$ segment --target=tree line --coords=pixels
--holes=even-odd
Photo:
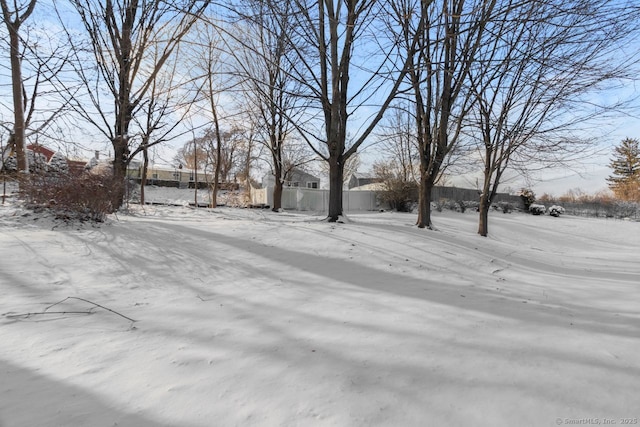
[[[113,207],[122,205],[127,164],[140,155],[147,166],[150,148],[176,138],[190,136],[195,157],[199,146],[212,155],[216,183],[229,171],[222,160],[233,148],[232,141],[242,140],[243,178],[247,180],[256,152],[265,152],[276,181],[273,207],[277,210],[287,173],[310,159],[310,153],[323,161],[329,171],[329,222],[343,215],[342,196],[345,169],[363,147],[379,140],[378,150],[388,152],[391,165],[417,182],[419,195],[417,227],[432,228],[430,192],[446,173],[480,171],[479,235],[488,235],[488,210],[507,171],[525,172],[585,155],[594,144],[582,131],[595,120],[626,106],[622,101],[600,98],[601,90],[625,86],[637,77],[637,43],[640,8],[634,0],[427,0],[241,0],[221,3],[207,0],[105,0],[24,0],[11,3],[1,0],[4,54],[9,60],[1,73],[13,96],[2,118],[4,159],[9,152],[15,154],[19,171],[29,171],[26,141],[65,141],[79,127],[90,127],[110,142],[114,155],[113,172],[122,189],[114,194]],[[46,30],[30,20],[37,13],[48,17]]]

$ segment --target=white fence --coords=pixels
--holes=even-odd
[[[286,209],[302,211],[327,212],[329,203],[329,190],[300,188],[301,187],[292,188],[288,187],[283,189],[282,200],[282,208]],[[383,209],[388,208],[379,201],[375,192],[371,191],[343,191],[343,211],[369,211]],[[259,189],[251,189],[251,204],[255,206],[273,206],[273,187]]]
[[[311,189],[296,187],[284,187],[282,198],[282,208],[291,210],[321,212],[328,212],[329,190]],[[389,208],[388,204],[381,202],[376,192],[361,190],[343,190],[343,211],[371,211]],[[444,200],[461,201],[478,201],[479,195],[477,190],[465,189],[453,187],[434,187],[432,193],[432,201],[436,202]],[[251,204],[255,206],[273,206],[273,186],[261,189],[251,189]],[[508,202],[519,208],[522,208],[522,199],[518,196],[498,192],[493,203]],[[414,198],[417,200],[417,193]]]

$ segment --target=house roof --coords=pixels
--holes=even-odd
[[[304,179],[308,181],[320,181],[320,178],[316,176],[304,171],[300,169],[294,168],[289,175],[293,179]],[[267,180],[274,179],[274,175],[273,172],[268,172],[264,175],[263,180]]]
[[[351,175],[357,179],[376,179],[377,177],[370,173],[362,172],[358,172],[356,171]]]
[[[374,182],[376,183],[371,183],[351,188],[349,191],[385,191],[386,187],[384,183],[380,182]]]
[[[27,144],[27,149],[32,151],[35,153],[41,154],[45,156],[47,163],[52,158],[55,153],[55,152],[43,146],[36,144],[29,144],[28,146]]]
[[[181,172],[186,173],[198,172],[196,173],[201,174],[207,173],[205,170],[201,169],[196,170],[185,167],[181,167],[162,165],[149,165],[147,169],[150,171]],[[133,167],[140,167],[143,165],[139,164]]]

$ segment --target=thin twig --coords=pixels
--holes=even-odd
[[[137,321],[118,312],[108,308],[89,300],[83,298],[75,297],[68,297],[63,300],[48,307],[44,310],[45,312],[50,308],[65,301],[69,299],[74,299],[83,301],[113,313],[126,319],[132,322],[133,323],[137,322]]]
[[[60,314],[88,314],[86,315],[92,314],[92,311],[57,311],[53,312],[33,312],[17,314],[7,314],[6,316],[7,318],[11,318],[28,317],[35,315]]]
[[[32,312],[17,314],[7,314],[6,317],[11,318],[28,317],[37,315],[60,314],[92,314],[95,307],[101,308],[128,320],[133,323],[137,322],[137,321],[118,312],[106,307],[89,300],[83,298],[75,297],[68,297],[60,301],[50,305],[41,312]],[[91,308],[87,311],[48,311],[49,309],[62,303],[70,299],[74,299],[86,302],[95,306]]]

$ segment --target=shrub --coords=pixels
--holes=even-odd
[[[621,218],[638,218],[640,210],[640,203],[625,201],[617,201],[614,205],[614,216]]]
[[[559,217],[560,215],[565,213],[565,209],[562,206],[554,205],[549,208],[549,214],[554,217]]]
[[[510,213],[515,209],[512,203],[501,201],[493,205],[491,206],[493,206],[495,210],[501,210],[504,214]]]
[[[535,194],[532,190],[523,188],[524,189],[521,189],[519,194],[521,198],[523,201],[525,210],[530,210],[530,207],[535,203],[536,199]]]
[[[479,201],[465,201],[464,203],[467,208],[470,209],[471,209],[477,212],[479,211],[479,207],[480,205]]]
[[[544,215],[546,211],[546,207],[544,205],[536,204],[531,204],[529,207],[529,212],[534,215]]]
[[[389,204],[390,208],[400,212],[411,212],[414,208],[418,200],[418,185],[414,180],[410,179],[405,168],[398,164],[394,159],[390,161],[379,161],[373,164],[373,172],[381,184],[381,191],[378,191],[378,197],[381,202]]]
[[[440,204],[442,207],[452,211],[458,211],[459,213],[460,207],[459,203],[453,200],[445,199],[444,200],[440,200]]]
[[[26,177],[20,186],[20,191],[28,206],[33,209],[46,209],[51,211],[58,219],[99,222],[103,222],[108,214],[112,213],[116,210],[112,202],[124,184],[115,180],[113,176],[86,173],[76,176],[63,173],[57,174],[33,174]]]
[[[381,201],[389,204],[390,208],[400,212],[410,212],[413,210],[415,203],[415,195],[417,192],[417,184],[414,182],[404,182],[400,180],[388,180],[383,183],[385,191],[378,192],[378,196]]]

